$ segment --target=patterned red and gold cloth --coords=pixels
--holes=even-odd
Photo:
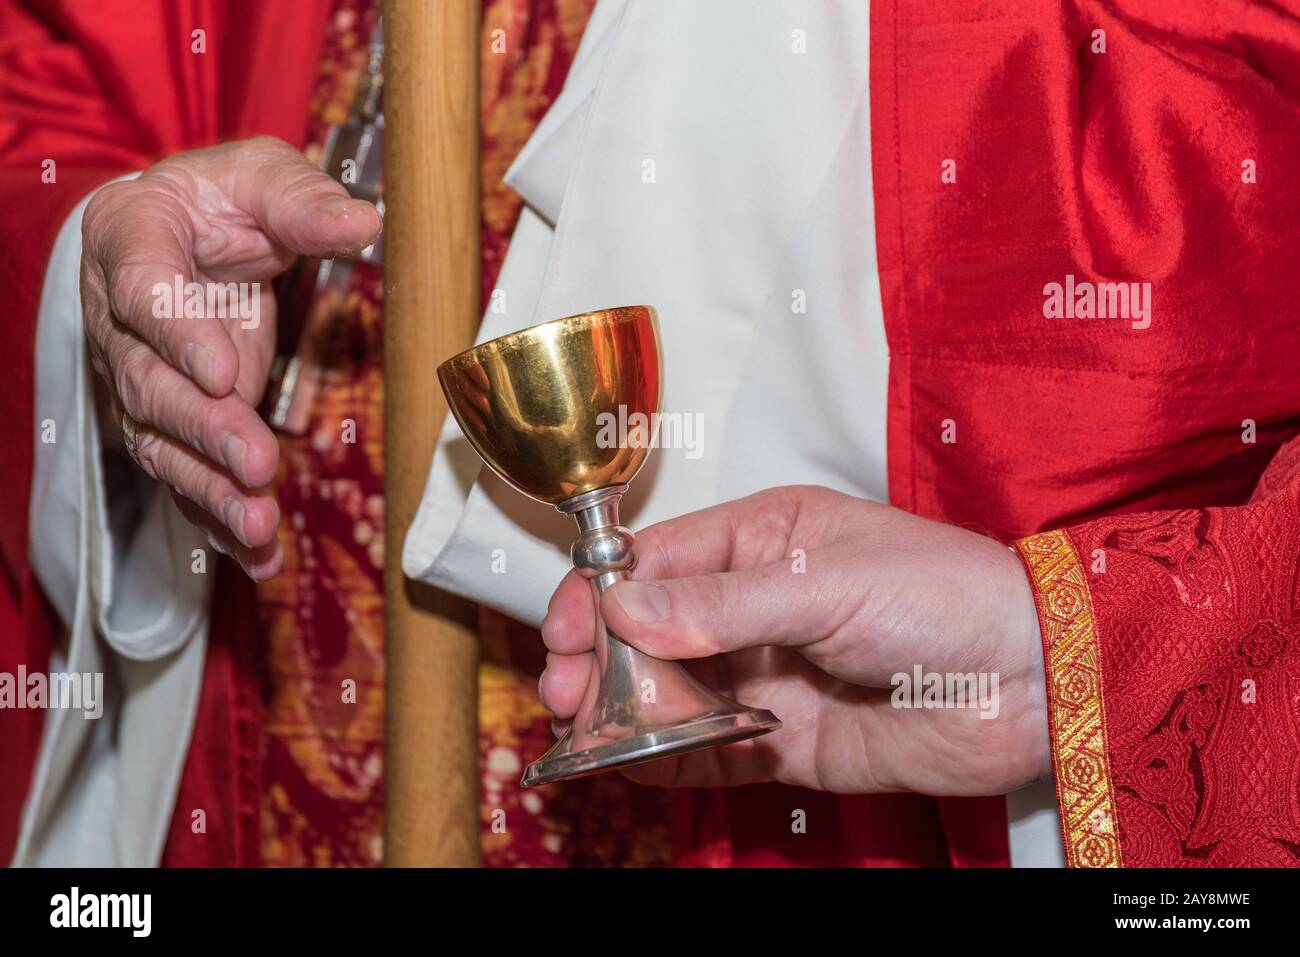
[[[1052,735],[1068,860],[1075,865],[1294,863],[1297,835],[1296,732],[1300,459],[1300,402],[1292,373],[1300,348],[1290,257],[1300,238],[1300,190],[1287,159],[1300,137],[1300,26],[1288,5],[1159,0],[1076,3],[872,0],[871,71],[873,175],[883,302],[891,353],[889,456],[892,502],[920,514],[977,528],[1017,545],[1038,593],[1048,670]],[[277,491],[285,508],[286,574],[257,590],[222,564],[200,712],[166,857],[175,864],[370,864],[382,853],[382,646],[378,557],[382,550],[381,283],[358,269],[309,434],[286,441]],[[122,0],[109,10],[68,0],[0,1],[0,286],[12,362],[1,382],[0,671],[47,666],[51,616],[25,561],[34,409],[32,355],[38,293],[51,241],[66,212],[96,184],[174,151],[266,132],[308,148],[343,106],[363,62],[368,3]],[[1001,800],[936,800],[912,794],[847,799],[777,787],[664,794],[609,776],[524,794],[515,785],[521,763],[548,745],[548,722],[534,696],[541,649],[534,632],[485,611],[481,711],[487,863],[958,864],[1006,862]],[[483,56],[484,283],[489,290],[519,207],[499,176],[557,93],[590,10],[591,0],[496,0],[485,4],[484,32],[506,29],[507,54]],[[1150,328],[1113,320],[1045,318],[1043,286],[1070,277],[1089,282],[1151,282]],[[0,714],[0,857],[8,857],[40,732],[38,712]],[[190,835],[186,808],[212,808],[204,841]],[[59,157],[58,183],[35,189],[44,158]],[[359,442],[340,444],[337,422],[355,420]],[[209,55],[189,52],[194,28],[207,31]],[[791,809],[806,811],[808,834],[790,832]],[[345,677],[357,680],[356,705],[337,694]],[[488,826],[498,807],[510,823],[503,835]]]
[[[1215,866],[1300,866],[1300,664],[1296,653],[1300,617],[1300,441],[1291,441],[1278,453],[1246,506],[1179,510],[1118,516],[1029,537],[1017,543],[1037,591],[1048,679],[1051,737],[1067,862],[1073,866],[1100,867],[1200,864]]]

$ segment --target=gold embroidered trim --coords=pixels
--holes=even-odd
[[[1122,861],[1108,750],[1103,696],[1100,648],[1091,598],[1083,566],[1066,532],[1058,530],[1023,538],[1014,544],[1030,572],[1043,633],[1047,677],[1049,730],[1067,866],[1076,867],[1121,867]]]

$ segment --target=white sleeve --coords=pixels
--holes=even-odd
[[[480,341],[549,319],[620,304],[649,303],[658,309],[665,381],[664,418],[657,449],[621,504],[623,521],[634,529],[778,484],[819,484],[880,501],[887,495],[884,463],[888,353],[876,269],[870,173],[866,4],[850,0],[791,8],[782,0],[620,2],[600,0],[563,90],[505,177],[526,204],[478,337]],[[520,496],[479,463],[450,416],[439,438],[424,497],[403,545],[404,573],[537,625],[555,586],[571,566],[568,550],[578,531],[570,518]],[[817,55],[791,54],[794,30],[823,39]]]
[[[101,454],[100,423],[96,417],[92,376],[83,336],[79,281],[81,222],[89,196],[73,212],[60,230],[49,262],[38,321],[36,367],[37,444],[30,514],[30,557],[37,576],[66,625],[72,623],[79,574],[88,573],[96,627],[115,652],[136,660],[152,660],[173,651],[191,632],[197,619],[206,614],[207,576],[191,572],[195,549],[206,547],[206,537],[182,519],[165,490],[132,467]]]
[[[50,666],[73,674],[98,675],[104,689],[99,716],[72,709],[49,710],[14,858],[15,864],[149,865],[159,860],[193,723],[206,646],[207,611],[216,556],[207,552],[206,537],[183,520],[164,488],[101,453],[100,424],[96,417],[91,369],[83,334],[79,282],[82,218],[89,197],[74,210],[58,234],[46,272],[37,327],[35,468],[31,495],[29,556],[36,576],[61,619],[67,639]]]

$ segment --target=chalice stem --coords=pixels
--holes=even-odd
[[[640,659],[646,658],[599,622],[599,595],[627,577],[635,564],[634,535],[619,523],[618,506],[627,486],[616,486],[578,496],[561,504],[558,508],[575,516],[581,535],[572,545],[571,556],[579,574],[591,581],[598,621],[595,651],[600,694],[590,714],[590,734],[600,734],[603,729],[627,726],[634,721],[635,703],[643,690],[637,687],[638,677],[648,671]],[[650,684],[643,693],[654,694],[654,685]]]
[[[778,729],[782,724],[770,711],[745,707],[700,684],[679,662],[658,659],[638,651],[605,626],[599,615],[595,647],[596,665],[586,691],[568,730],[547,754],[527,768],[521,783],[529,787],[739,741]],[[570,552],[578,574],[592,582],[593,600],[619,581],[628,578],[635,565],[634,535],[619,523],[618,504],[627,486],[616,486],[573,496],[555,507],[575,517],[581,533]]]

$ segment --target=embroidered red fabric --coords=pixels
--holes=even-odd
[[[1292,441],[1277,454],[1247,506],[1191,509],[1108,517],[1069,529],[1085,571],[1097,625],[1111,781],[1124,866],[1300,866],[1300,548],[1300,441]]]

